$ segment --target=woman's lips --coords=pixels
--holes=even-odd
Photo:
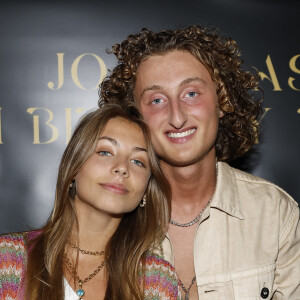
[[[114,183],[100,183],[100,187],[101,186],[106,190],[108,190],[114,192],[118,194],[127,194],[129,192],[126,187],[122,184]]]

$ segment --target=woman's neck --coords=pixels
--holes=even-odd
[[[76,223],[74,226],[71,237],[71,242],[76,243],[81,248],[92,251],[100,251],[105,249],[107,243],[116,230],[119,225],[121,221],[122,215],[114,216],[101,212],[86,204],[79,201],[75,201],[75,207],[78,223],[78,228]]]

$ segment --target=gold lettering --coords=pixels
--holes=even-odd
[[[90,90],[94,90],[98,88],[99,85],[107,74],[107,69],[105,64],[103,60],[98,56],[92,53],[84,53],[76,58],[73,63],[71,69],[71,75],[74,82],[78,87],[84,90],[89,90],[84,87],[82,85],[79,80],[78,75],[78,66],[81,59],[85,56],[90,55],[94,57],[97,61],[99,65],[100,69],[100,78],[98,82],[95,86],[94,88],[90,89]]]
[[[58,84],[57,88],[54,88],[54,83],[53,81],[49,81],[47,85],[49,89],[54,90],[58,90],[63,86],[64,80],[64,63],[63,61],[64,53],[57,53],[58,63]]]
[[[273,90],[276,91],[282,91],[282,90],[279,85],[279,84],[274,68],[271,60],[270,55],[268,55],[266,61],[266,63],[270,76],[269,78],[265,73],[261,72],[259,72],[259,76],[261,77],[261,80],[267,79],[272,83],[274,88]]]
[[[258,126],[260,124],[262,120],[265,116],[270,109],[271,111],[271,108],[264,108],[264,112],[260,119],[256,122]],[[258,136],[255,142],[255,144],[259,144],[259,141]]]
[[[72,132],[72,128],[71,115],[72,108],[65,108],[66,116],[66,143],[68,143],[71,137]],[[79,108],[75,109],[75,112],[79,114],[85,109],[83,108]]]
[[[39,121],[39,115],[33,115],[33,131],[34,135],[33,144],[47,144],[51,143],[57,139],[58,137],[58,130],[54,125],[50,124],[50,120],[51,122],[53,118],[53,112],[50,110],[46,108],[35,107],[33,108],[28,108],[27,111],[28,113],[32,114],[37,110],[42,110],[46,111],[49,115],[49,117],[47,121],[44,123],[47,125],[51,128],[52,132],[52,138],[45,142],[40,142],[40,137],[39,128],[40,130]]]
[[[2,139],[2,120],[1,119],[2,107],[0,107],[0,144],[3,144]]]
[[[296,55],[290,59],[289,66],[292,71],[298,74],[300,74],[300,70],[296,67],[296,61],[300,56],[300,54]],[[293,83],[293,81],[296,79],[292,77],[289,77],[288,82],[289,86],[293,89],[297,91],[300,91],[300,89],[296,88]]]

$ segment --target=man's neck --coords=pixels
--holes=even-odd
[[[181,210],[184,214],[198,210],[204,207],[210,199],[214,192],[216,184],[216,165],[215,158],[210,158],[192,165],[181,167],[173,166],[169,165],[164,162],[161,162],[162,169],[171,186],[172,194],[172,216],[177,214]]]

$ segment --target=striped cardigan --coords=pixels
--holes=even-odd
[[[27,240],[31,240],[39,234],[38,230],[26,233],[17,233],[2,235],[0,237],[0,300],[24,300],[24,284],[26,265],[26,259],[28,251],[27,244]],[[176,273],[173,266],[163,258],[163,254],[158,252],[159,253],[148,253],[146,257],[145,274],[145,280],[144,284],[145,290],[144,299],[151,300],[176,300],[181,299],[181,291]]]

